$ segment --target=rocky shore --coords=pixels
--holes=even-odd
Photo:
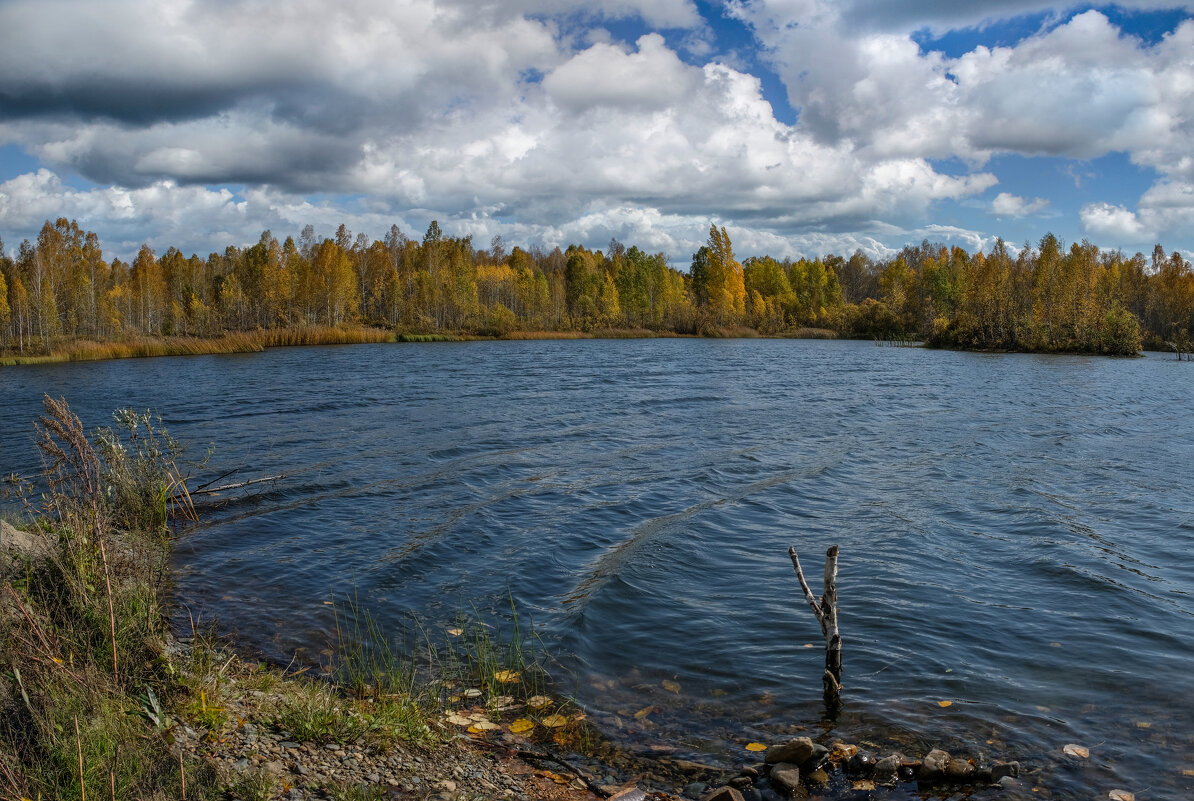
[[[185,796],[187,765],[191,765],[192,796],[206,782],[239,799],[427,799],[431,801],[598,801],[612,797],[621,801],[780,801],[791,799],[952,797],[1029,799],[1034,788],[1021,784],[1019,763],[980,760],[935,749],[919,758],[877,753],[845,742],[818,743],[806,736],[746,747],[741,765],[729,770],[671,759],[652,760],[605,747],[601,758],[575,754],[579,730],[588,726],[582,714],[559,699],[483,695],[480,690],[459,689],[440,717],[419,718],[416,736],[369,737],[362,726],[336,725],[312,728],[320,716],[367,717],[367,708],[323,682],[263,667],[211,641],[182,641],[166,635],[159,656],[190,697],[166,712],[154,694],[137,697],[141,715],[174,753],[180,770],[179,796]],[[0,584],[20,580],[21,572],[52,554],[52,541],[40,534],[23,532],[5,523],[0,528]],[[307,737],[288,727],[288,720],[305,721]],[[8,609],[4,616],[16,622],[17,609]],[[600,740],[599,733],[588,729],[587,737]],[[17,702],[9,691],[0,701]]]

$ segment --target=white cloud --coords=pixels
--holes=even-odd
[[[638,39],[638,53],[626,53],[619,47],[609,44],[596,44],[562,64],[544,78],[543,87],[556,104],[573,112],[593,110],[599,114],[602,107],[657,109],[670,108],[690,93],[694,84],[700,80],[700,71],[683,63],[665,44],[663,37],[657,34],[649,34]]]
[[[1121,206],[1107,203],[1096,203],[1084,206],[1080,213],[1083,226],[1088,231],[1097,236],[1130,243],[1136,243],[1152,238],[1153,234],[1148,230],[1135,213]]]
[[[6,239],[26,234],[33,206],[52,218],[73,209],[100,233],[126,219],[172,232],[189,242],[253,241],[264,226],[292,229],[337,213],[357,229],[384,230],[382,218],[411,219],[420,229],[432,215],[479,232],[518,231],[546,244],[561,236],[633,235],[676,256],[700,241],[711,217],[739,227],[743,240],[780,251],[816,241],[870,248],[922,230],[940,203],[977,197],[998,182],[984,165],[1003,152],[1089,158],[1119,150],[1161,177],[1131,215],[1142,230],[1173,231],[1194,207],[1184,188],[1194,184],[1194,24],[1185,23],[1154,47],[1125,36],[1101,14],[1089,11],[1008,48],[980,48],[957,59],[919,50],[909,26],[977,24],[987,17],[1046,7],[1032,0],[1000,0],[981,9],[933,0],[888,4],[867,0],[755,0],[730,6],[764,41],[800,115],[797,126],[779,123],[756,77],[709,50],[715,41],[692,0],[342,0],[192,2],[188,0],[5,0],[0,3],[0,141],[15,142],[53,169],[5,183],[12,214],[0,221]],[[1049,202],[1000,193],[989,210],[1006,219],[1031,218]],[[662,29],[627,46],[609,32],[629,18]],[[54,175],[77,175],[112,189],[74,190]],[[949,174],[934,165],[945,157],[960,160],[963,174]],[[314,205],[301,199],[314,194],[331,199]],[[1095,210],[1090,224],[1110,226]],[[171,221],[191,212],[192,226]]]
[[[1038,213],[1049,206],[1050,200],[1038,197],[1030,201],[1007,192],[1002,192],[995,197],[991,204],[992,212],[1000,217],[1022,217]]]

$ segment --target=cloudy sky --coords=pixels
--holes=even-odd
[[[110,255],[128,256],[141,242],[201,253],[256,241],[266,227],[282,237],[310,224],[326,236],[341,222],[376,239],[394,223],[417,239],[434,217],[450,235],[472,235],[479,247],[500,233],[508,245],[606,245],[612,236],[685,265],[713,222],[727,226],[739,256],[849,254],[859,247],[877,257],[924,238],[977,249],[1001,236],[1016,245],[1047,233],[1124,250],[1194,249],[1194,2],[1127,0],[1119,5],[1069,7],[1042,0],[596,0],[0,0],[0,236],[10,252],[46,220],[66,215],[100,234]]]

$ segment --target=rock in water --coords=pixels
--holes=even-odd
[[[800,786],[800,779],[801,775],[800,768],[795,764],[785,762],[774,765],[769,775],[770,780],[773,786],[782,788],[790,793]]]
[[[742,794],[737,790],[731,787],[725,786],[716,788],[706,795],[703,801],[744,801]]]
[[[888,785],[895,785],[898,779],[898,771],[903,758],[897,754],[883,758],[876,763],[874,773],[874,781],[877,784]]]
[[[965,782],[971,778],[974,774],[976,769],[974,764],[970,760],[959,757],[953,757],[950,761],[946,768],[946,774],[949,779],[953,781]]]
[[[766,754],[765,759],[766,764],[789,763],[798,765],[807,761],[813,756],[815,749],[813,741],[807,737],[794,738],[786,743],[769,749]]]
[[[923,759],[923,764],[918,774],[918,779],[928,784],[939,782],[943,779],[952,760],[948,753],[940,749],[934,749]]]

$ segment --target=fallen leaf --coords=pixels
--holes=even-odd
[[[1109,798],[1113,801],[1135,801],[1135,797],[1134,794],[1126,790],[1114,789],[1109,792]]]
[[[1147,729],[1151,727],[1151,723],[1149,722],[1140,721],[1135,724],[1137,728]]]
[[[475,729],[479,731],[487,731],[494,730],[499,728],[498,724],[491,722],[493,721],[484,720],[475,722],[473,726],[469,727],[469,731]]]
[[[952,705],[952,701],[946,700],[942,700],[937,702],[938,707],[946,708]]]
[[[767,746],[763,744],[755,742],[751,742],[745,745],[746,750],[754,752],[759,752],[767,750]]]
[[[505,707],[514,703],[514,697],[504,695],[491,698],[490,703],[495,706],[500,707]]]
[[[876,784],[870,780],[858,780],[853,783],[852,789],[856,791],[861,791],[870,792],[876,790]]]
[[[816,646],[812,643],[806,643],[801,647],[806,648],[812,648]]]
[[[1063,747],[1063,753],[1070,756],[1074,756],[1082,758],[1089,758],[1089,749],[1083,746],[1074,744],[1068,744]]]
[[[455,703],[459,702],[463,698],[459,695],[451,695],[448,699],[450,703]]]
[[[655,711],[655,706],[649,706],[634,713],[634,717],[640,720],[646,717],[651,714]]]
[[[1061,647],[1061,644],[1058,642],[1051,642],[1050,645],[1052,647]]]
[[[586,719],[586,713],[582,711],[578,711],[571,717],[575,721],[582,721]]]
[[[674,693],[679,694],[681,690],[681,687],[679,683],[673,680],[663,680],[662,685],[664,689]]]
[[[557,728],[565,726],[567,723],[567,718],[559,714],[553,714],[542,720],[543,725],[550,728]]]
[[[1194,769],[1182,769],[1182,775],[1188,777],[1194,777]]]
[[[476,698],[480,697],[482,693],[481,690],[475,688],[471,688],[463,691],[461,694],[464,698]]]
[[[446,716],[445,719],[450,723],[460,726],[468,726],[472,725],[474,721],[469,718],[454,713]]]
[[[531,697],[527,701],[527,706],[535,709],[550,705],[550,699],[541,695]]]
[[[460,636],[464,634],[463,629],[459,628],[452,628],[447,630],[447,633],[453,636]]]
[[[503,670],[494,673],[494,677],[498,682],[505,683],[512,683],[517,681],[519,677],[519,673],[511,670]]]
[[[570,788],[578,790],[582,790],[587,789],[588,786],[581,778],[577,778],[572,780],[569,785]]]
[[[509,725],[509,729],[512,733],[519,734],[530,730],[534,728],[534,723],[528,719],[523,718],[516,720]]]

